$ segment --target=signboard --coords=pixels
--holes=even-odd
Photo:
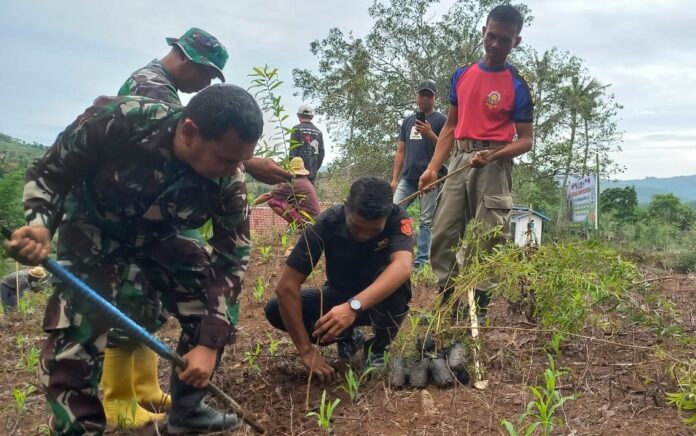
[[[567,194],[569,205],[570,218],[572,222],[585,222],[594,226],[596,223],[596,209],[598,204],[596,193],[596,182],[595,175],[593,174],[583,177],[568,177]]]

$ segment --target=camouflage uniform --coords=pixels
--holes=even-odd
[[[136,95],[148,97],[171,104],[181,105],[176,84],[172,80],[170,74],[159,60],[155,59],[144,67],[134,72],[119,89],[118,95],[122,96],[129,95]],[[216,38],[204,30],[196,28],[191,28],[180,38],[166,38],[167,43],[171,46],[177,46],[190,61],[206,66],[215,70],[217,76],[221,81],[226,82],[222,70],[228,58],[227,50]]]
[[[59,233],[57,259],[107,299],[118,304],[128,297],[124,283],[129,283],[151,303],[130,314],[135,321],[151,327],[158,315],[150,310],[161,304],[178,318],[182,326],[178,351],[183,354],[198,344],[220,350],[233,341],[235,332],[226,315],[228,298],[236,303],[249,257],[249,212],[244,175],[241,171],[231,178],[207,179],[173,156],[173,137],[182,108],[142,97],[101,97],[61,134],[48,152],[27,171],[24,200],[28,225],[41,225]],[[102,317],[62,283],[57,283],[46,309],[43,328],[49,335],[42,348],[40,364],[42,380],[52,413],[52,429],[57,434],[100,434],[105,428],[104,414],[97,392],[108,328]],[[182,236],[182,230],[198,228],[211,217],[213,221],[212,253],[198,240]]]
[[[132,73],[118,91],[118,96],[126,96],[131,95],[147,97],[174,105],[181,105],[178,89],[171,75],[158,59],[154,59],[148,64]],[[219,70],[223,67],[227,59],[226,49],[219,43],[215,37],[200,29],[192,28],[179,39],[173,38],[167,38],[168,45],[176,44],[191,60]],[[152,314],[160,308],[149,306],[154,303],[148,300],[138,287],[127,280],[119,294],[119,304],[129,315],[137,311],[146,311]],[[109,344],[124,347],[131,347],[136,345],[125,333],[118,329],[114,329],[109,336]],[[228,300],[228,318],[234,326],[238,322],[239,304]],[[198,240],[201,245],[206,244],[197,230],[182,231],[182,236]],[[159,321],[145,327],[151,331],[161,326],[166,320],[168,314],[164,313],[159,317]],[[224,77],[220,71],[219,76],[224,83]],[[209,58],[215,61],[210,63]]]
[[[150,97],[150,98],[175,105],[182,105],[178,93],[178,89],[172,80],[170,74],[158,59],[155,59],[143,67],[137,70],[124,82],[118,92],[118,96],[136,95]]]

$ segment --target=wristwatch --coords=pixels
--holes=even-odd
[[[351,298],[348,302],[350,306],[351,309],[357,313],[360,313],[362,310],[362,305],[360,301],[359,300],[355,298]]]

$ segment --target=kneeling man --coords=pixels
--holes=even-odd
[[[355,355],[364,340],[355,326],[372,326],[374,336],[365,343],[368,365],[377,366],[383,364],[383,356],[407,313],[411,295],[410,277],[413,258],[411,220],[403,209],[393,204],[391,187],[385,180],[367,177],[354,182],[344,205],[335,206],[320,214],[313,225],[308,226],[289,257],[276,289],[277,298],[268,303],[265,311],[267,319],[274,327],[288,332],[296,346],[303,364],[323,381],[335,380],[337,374],[313,345],[317,340],[319,345],[324,346],[337,342],[339,358],[348,360]],[[321,289],[301,288],[323,253],[326,257],[326,281]]]

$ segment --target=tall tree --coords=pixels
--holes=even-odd
[[[295,86],[300,89],[303,98],[317,102],[317,112],[327,117],[330,133],[341,151],[334,167],[351,169],[351,178],[366,174],[387,176],[391,169],[400,119],[415,110],[415,85],[428,77],[437,83],[440,96],[438,108],[446,113],[450,78],[456,68],[476,60],[482,55],[481,27],[488,12],[497,2],[489,0],[466,0],[454,3],[444,14],[438,11],[438,0],[391,0],[387,2],[375,1],[368,11],[375,24],[364,38],[357,38],[336,28],[330,29],[327,37],[311,43],[310,50],[318,59],[317,71],[297,69],[293,71]],[[523,13],[529,12],[525,6],[519,5]]]
[[[635,222],[638,205],[637,194],[634,186],[629,186],[624,188],[613,188],[607,189],[600,194],[599,208],[602,213],[610,214],[623,223]]]

